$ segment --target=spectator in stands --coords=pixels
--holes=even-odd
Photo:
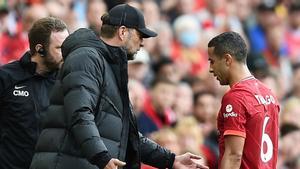
[[[9,25],[8,29],[0,35],[0,63],[5,64],[19,59],[21,55],[29,49],[29,46],[27,34],[34,22],[41,18],[49,16],[47,9],[42,5],[38,4],[37,4],[30,6],[25,9],[22,14],[22,20],[18,22],[15,23],[15,29],[17,29],[13,31],[9,31],[9,29],[12,29],[12,25]]]
[[[156,131],[165,126],[170,126],[176,121],[176,117],[174,112],[171,108],[171,107],[174,103],[175,99],[175,95],[177,84],[178,83],[173,82],[168,79],[164,78],[166,79],[156,79],[153,83],[150,89],[149,94],[149,98],[147,98],[145,103],[143,112],[142,112],[138,118],[138,123],[139,131],[145,135],[148,135],[153,132]]]
[[[191,86],[186,82],[179,82],[179,83],[176,90],[176,95],[174,103],[172,107],[172,108],[176,114],[176,118],[179,119],[192,114],[193,102],[193,95]]]
[[[107,10],[106,4],[102,1],[104,0],[89,0],[87,1],[86,18],[88,26],[88,28],[92,29],[96,34],[98,37],[100,34],[100,30],[102,23],[100,18]]]

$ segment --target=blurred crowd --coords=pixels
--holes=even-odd
[[[203,162],[213,169],[217,168],[218,150],[216,119],[222,96],[229,88],[220,86],[217,81],[209,72],[207,50],[207,42],[214,36],[225,31],[234,31],[239,33],[246,39],[249,49],[247,64],[255,77],[265,83],[277,96],[281,103],[279,152],[278,169],[300,169],[300,38],[300,1],[293,0],[142,0],[0,0],[0,65],[8,63],[21,57],[23,53],[29,49],[27,33],[33,22],[45,16],[52,16],[65,20],[71,33],[80,27],[87,27],[99,34],[101,23],[100,16],[115,5],[124,2],[141,9],[144,13],[146,24],[158,33],[158,38],[144,39],[144,46],[136,55],[136,60],[130,61],[128,70],[130,80],[128,85],[133,109],[136,114],[140,132],[162,145],[177,153],[189,151],[204,156]],[[143,169],[152,168],[145,165]]]

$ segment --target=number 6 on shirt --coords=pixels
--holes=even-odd
[[[262,135],[261,148],[260,156],[262,161],[265,162],[267,162],[272,158],[273,154],[273,145],[272,141],[267,133],[265,133],[265,129],[267,125],[270,118],[271,117],[265,117],[264,119]],[[266,145],[266,154],[264,148]]]

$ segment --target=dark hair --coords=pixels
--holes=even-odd
[[[217,97],[215,93],[208,91],[198,91],[200,92],[196,92],[193,96],[193,102],[195,106],[196,104],[198,99],[203,96],[206,95],[210,95],[214,97]]]
[[[258,12],[275,12],[275,4],[271,3],[269,3],[271,4],[267,3],[261,2],[263,3],[260,3],[257,7]]]
[[[53,17],[46,17],[41,19],[40,19],[34,23],[30,30],[29,31],[28,37],[29,41],[31,55],[37,52],[35,49],[35,47],[38,43],[39,44],[43,45],[43,48],[48,50],[50,38],[52,32],[60,32],[68,29],[67,28],[66,24],[61,20]]]
[[[161,56],[159,60],[157,62],[152,65],[152,68],[156,75],[159,71],[160,71],[163,66],[167,65],[174,64],[174,62],[170,57],[166,56]]]
[[[116,26],[105,24],[104,24],[101,26],[100,35],[101,37],[108,38],[113,38],[115,35],[117,31],[120,26]],[[108,22],[106,21],[109,20],[109,16],[108,13],[106,13],[101,16],[102,23],[104,23]]]
[[[299,68],[300,70],[300,63],[296,63],[292,64],[292,70],[294,74]]]
[[[241,36],[238,33],[234,32],[225,32],[215,37],[211,40],[209,41],[208,46],[209,47],[214,47],[214,52],[217,56],[221,57],[224,54],[229,54],[233,56],[237,61],[246,63],[247,55],[247,47],[245,42]]]
[[[179,84],[167,78],[163,77],[158,77],[156,78],[151,82],[150,87],[151,89],[155,88],[158,84],[164,83],[162,84],[167,84],[171,85],[176,86]]]
[[[280,128],[280,131],[281,137],[287,136],[286,135],[295,131],[298,131],[299,129],[300,128],[296,125],[291,123],[283,123]]]
[[[291,3],[291,4],[288,9],[288,12],[291,13],[300,11],[300,4],[298,3]]]

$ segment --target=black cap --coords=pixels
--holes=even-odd
[[[155,37],[158,34],[148,29],[145,25],[144,17],[141,11],[127,4],[121,4],[112,8],[108,13],[108,18],[109,19],[105,20],[102,19],[104,25],[107,24],[107,25],[120,26],[124,25],[125,26],[129,28],[134,28],[139,31],[142,35],[143,38]]]

